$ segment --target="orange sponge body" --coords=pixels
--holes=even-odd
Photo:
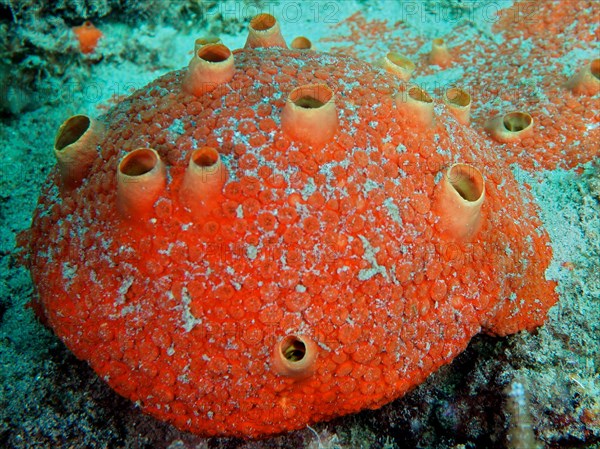
[[[79,42],[81,52],[85,54],[93,53],[97,46],[98,41],[104,34],[98,29],[89,21],[85,21],[81,26],[73,27],[73,31]]]
[[[145,87],[102,117],[106,131],[99,145],[100,154],[82,185],[61,194],[58,169],[52,171],[40,200],[30,234],[30,267],[47,322],[78,357],[84,359],[120,394],[140,404],[145,411],[180,428],[205,435],[260,436],[304,427],[313,422],[384,404],[405,393],[463,350],[473,335],[483,331],[499,335],[540,326],[557,297],[545,273],[551,257],[548,235],[542,229],[530,193],[517,183],[495,145],[445,112],[427,127],[396,111],[397,78],[354,58],[271,48],[235,51],[236,71],[232,80],[196,98],[181,88],[186,71],[173,71]],[[454,241],[441,231],[432,198],[441,173],[457,161],[478,167],[486,180],[480,230],[469,240]],[[334,93],[340,123],[331,141],[317,148],[287,138],[279,120],[288,94],[298,85],[326,83]],[[166,166],[168,182],[146,219],[123,218],[117,207],[116,171],[123,156],[138,148],[154,148]],[[179,192],[193,151],[204,146],[217,148],[229,175],[207,214],[193,214]],[[274,348],[290,334],[310,342],[314,364],[307,376],[284,376],[273,361]]]

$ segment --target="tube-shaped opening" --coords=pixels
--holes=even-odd
[[[288,97],[289,101],[293,102],[296,106],[308,109],[317,109],[322,107],[333,99],[333,92],[326,84],[312,84],[298,87],[291,91]]]
[[[527,113],[518,111],[516,112],[512,112],[504,115],[503,120],[503,125],[507,131],[514,132],[512,133],[520,132],[527,129],[532,125],[533,121],[532,117]]]
[[[282,128],[285,134],[294,140],[303,142],[315,146],[322,146],[331,140],[338,127],[338,117],[334,99],[334,93],[326,84],[319,83],[300,86],[291,91],[289,95],[281,116]]]
[[[72,188],[80,184],[87,174],[98,154],[97,147],[103,135],[104,129],[102,125],[98,122],[85,115],[75,115],[66,120],[60,127],[56,135],[54,145],[54,152],[61,175],[61,182],[63,187]]]
[[[185,173],[180,193],[181,200],[188,210],[197,218],[201,218],[208,215],[213,211],[218,209],[221,198],[224,185],[228,178],[228,173],[226,168],[221,159],[219,152],[214,147],[202,147],[197,149],[191,154],[189,163]]]
[[[298,335],[289,335],[285,337],[276,345],[274,353],[274,367],[277,373],[288,377],[299,378],[305,378],[313,373],[318,350],[318,348],[314,342],[307,337]]]
[[[282,355],[287,361],[292,362],[301,362],[305,358],[307,349],[305,344],[300,338],[292,336],[287,336],[284,340],[281,345],[281,351]]]
[[[150,172],[156,167],[160,159],[158,155],[154,150],[146,148],[141,148],[133,151],[123,158],[119,165],[119,172],[123,175],[133,178],[141,176]]]
[[[485,126],[486,129],[495,140],[505,143],[517,141],[529,135],[533,132],[534,121],[531,115],[522,111],[514,111],[506,114],[494,117],[487,122]]]
[[[233,77],[235,72],[234,57],[230,49],[222,43],[202,45],[196,52],[194,57],[190,62],[183,84],[184,89],[196,96],[200,96],[215,89],[220,84],[228,83]]]
[[[477,233],[481,224],[481,209],[485,196],[485,181],[482,173],[476,167],[462,163],[457,163],[449,167],[446,171],[436,190],[434,201],[434,209],[440,218],[438,224],[441,232],[448,238],[460,240],[469,240]]]
[[[142,218],[151,212],[154,204],[166,186],[166,169],[157,152],[150,148],[139,148],[129,153],[122,158],[117,169],[117,196],[118,210],[124,218]]]
[[[591,62],[590,67],[590,71],[593,77],[597,79],[598,80],[600,80],[600,59],[596,59]]]
[[[483,176],[479,170],[472,166],[467,164],[454,164],[449,169],[447,173],[447,177],[450,184],[459,196],[467,202],[475,202],[479,201],[484,193],[484,180]]]
[[[447,99],[447,103],[456,106],[461,107],[465,107],[471,105],[471,96],[465,91],[459,88],[455,88],[446,89],[445,98]]]
[[[436,38],[432,40],[432,44],[431,51],[429,55],[429,62],[432,64],[437,65],[443,68],[448,66],[451,62],[451,56],[447,44],[445,40],[441,38]]]
[[[306,37],[302,36],[297,36],[299,37],[294,38],[291,43],[290,45],[292,49],[301,50],[311,50],[313,49],[313,45],[311,41],[311,40]]]
[[[198,50],[206,45],[221,44],[222,42],[220,38],[216,36],[203,36],[201,37],[196,39],[194,43],[194,53],[197,53]]]
[[[409,122],[418,123],[429,127],[433,125],[434,119],[434,105],[432,97],[424,90],[418,86],[413,85],[402,86],[400,93],[396,96],[395,101],[397,109]]]
[[[388,52],[385,57],[381,58],[376,64],[389,73],[393,74],[401,80],[408,81],[416,68],[416,65],[411,60],[399,53],[395,52]]]
[[[418,102],[429,103],[433,103],[433,100],[429,94],[418,86],[412,86],[408,91],[408,96],[412,99]]]
[[[215,148],[209,147],[204,147],[194,151],[191,159],[193,164],[200,168],[210,168],[214,167],[220,160],[219,154]]]
[[[471,99],[471,95],[464,90],[456,87],[453,87],[446,90],[443,98],[445,103],[450,111],[459,122],[459,123],[467,125],[470,121]]]
[[[60,127],[55,139],[55,149],[58,151],[62,151],[68,146],[78,141],[85,133],[89,129],[91,122],[89,117],[84,115],[75,115],[66,120],[61,127]]]
[[[250,22],[250,28],[257,31],[266,31],[272,29],[276,25],[277,21],[273,15],[266,13],[261,13],[253,18]]]
[[[390,61],[390,62],[399,67],[406,70],[414,71],[416,65],[409,59],[398,53],[394,52],[388,52],[386,56]]]
[[[600,58],[598,58],[593,60],[580,69],[577,73],[570,78],[567,83],[567,88],[573,91],[573,93],[580,95],[594,95],[600,92]]]
[[[249,28],[249,33],[245,45],[245,49],[261,47],[280,47],[287,48],[287,47],[280,30],[279,24],[276,18],[270,14],[266,13],[263,13],[256,16],[250,21]]]
[[[204,61],[211,63],[220,63],[225,61],[230,58],[232,54],[229,48],[222,44],[208,44],[201,47],[197,52],[197,56]]]

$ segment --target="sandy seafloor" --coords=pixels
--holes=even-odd
[[[180,432],[141,413],[134,405],[116,395],[83,361],[78,361],[51,332],[37,322],[31,310],[25,307],[33,292],[28,271],[17,265],[14,255],[16,233],[28,227],[40,187],[54,163],[52,149],[55,132],[64,119],[76,113],[103,114],[115,94],[123,95],[164,73],[187,65],[194,39],[207,33],[201,27],[184,33],[172,26],[149,27],[142,24],[133,29],[112,19],[96,23],[106,33],[98,49],[105,58],[82,57],[80,66],[70,71],[74,81],[70,92],[62,88],[50,102],[40,97],[40,107],[0,121],[1,150],[0,179],[0,248],[2,260],[0,283],[0,448],[387,448],[431,447],[436,448],[510,447],[506,435],[515,418],[507,411],[505,387],[516,378],[525,385],[529,401],[526,409],[542,447],[600,447],[600,173],[597,161],[570,171],[561,170],[521,174],[521,180],[530,184],[541,209],[541,218],[552,239],[554,260],[546,275],[558,281],[559,303],[550,311],[548,322],[533,334],[522,333],[504,338],[476,337],[465,352],[408,395],[376,411],[367,411],[278,437],[259,441],[224,439],[205,440]],[[322,39],[340,32],[335,25],[359,10],[369,19],[387,19],[400,12],[393,2],[303,2],[301,16],[296,20],[282,20],[282,31],[288,42],[297,35],[311,36],[320,51],[327,51],[333,43]],[[437,20],[419,3],[420,14],[404,16],[414,34],[429,39],[449,33],[460,21]],[[495,39],[488,22],[475,18],[464,29],[463,40],[478,36]],[[243,47],[245,31],[220,35],[229,48]],[[267,3],[278,16],[289,2]],[[314,21],[315,8],[322,12],[320,20]],[[244,4],[237,4],[237,14],[243,13]],[[504,1],[495,3],[507,8],[512,3]]]

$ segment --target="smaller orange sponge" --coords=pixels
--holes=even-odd
[[[85,21],[81,26],[73,27],[73,31],[78,39],[80,45],[80,49],[82,53],[87,54],[94,52],[96,48],[98,41],[103,35],[103,33],[93,25],[91,21]]]

